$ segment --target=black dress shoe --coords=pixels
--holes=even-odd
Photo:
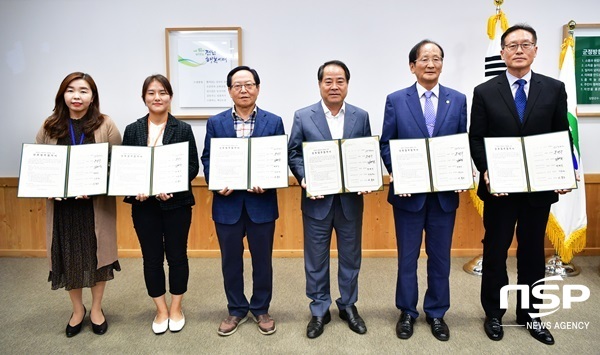
[[[502,340],[504,334],[501,319],[493,317],[492,318],[486,317],[484,323],[484,328],[485,332],[489,339],[496,341]]]
[[[441,341],[445,341],[449,340],[450,334],[449,329],[443,318],[434,318],[426,317],[427,323],[431,325],[431,331],[435,338]]]
[[[105,334],[108,328],[108,324],[105,316],[105,319],[103,323],[99,325],[95,324],[92,321],[91,323],[93,332],[98,335],[102,335]],[[103,310],[101,310],[101,311],[104,316]]]
[[[341,319],[347,321],[350,329],[355,332],[359,334],[364,334],[367,332],[367,328],[363,319],[358,313],[356,306],[352,306],[338,312]]]
[[[87,311],[84,305],[84,315],[81,322],[78,324],[74,326],[71,326],[68,322],[66,329],[66,336],[68,337],[72,337],[80,333],[82,326],[84,318],[85,320],[85,315]],[[72,313],[71,317],[71,319],[73,315]]]
[[[547,345],[552,345],[555,343],[554,339],[549,330],[544,327],[542,323],[540,318],[532,318],[528,320],[517,317],[517,323],[520,325],[525,325],[527,329],[533,338]]]
[[[403,311],[398,322],[396,326],[396,333],[399,339],[409,339],[413,334],[413,325],[416,319],[406,312]]]
[[[329,323],[331,320],[331,316],[329,311],[323,316],[312,316],[312,317],[307,327],[307,337],[312,339],[319,337],[323,333],[324,329],[324,325]]]

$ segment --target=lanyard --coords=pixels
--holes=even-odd
[[[84,138],[84,134],[82,131],[81,136],[79,142],[80,143],[76,143],[75,136],[74,128],[73,127],[72,122],[69,122],[69,126],[71,135],[71,139],[72,145],[77,145],[77,144],[81,145],[83,142]]]
[[[147,144],[148,146],[155,147],[159,139],[163,133],[165,129],[166,125],[167,122],[165,121],[162,126],[153,144],[151,146],[150,143],[150,127],[151,121],[150,123],[149,117],[147,123],[148,128],[148,132],[147,137],[148,135]]]

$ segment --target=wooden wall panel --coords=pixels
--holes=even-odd
[[[0,256],[45,256],[45,199],[22,199],[16,198],[18,178],[0,178]],[[392,257],[396,255],[396,243],[392,208],[387,202],[388,186],[386,182],[385,190],[365,196],[365,208],[363,226],[363,256]],[[278,190],[280,217],[276,224],[274,247],[274,255],[278,257],[303,257],[303,236],[300,204],[301,190],[293,178],[290,178],[290,188]],[[193,183],[193,191],[197,203],[193,210],[193,218],[188,245],[189,257],[220,257],[219,247],[211,214],[212,192],[208,191],[203,178],[197,178]],[[458,210],[452,247],[452,256],[475,256],[481,253],[481,241],[484,232],[481,219],[477,213],[468,193],[462,193],[460,197],[460,206]],[[600,174],[587,174],[586,179],[587,208],[588,218],[587,247],[581,255],[600,255]],[[118,244],[120,257],[140,257],[139,244],[131,220],[131,207],[117,197],[117,210]],[[552,246],[547,242],[547,254],[552,253]],[[335,238],[332,242],[332,250],[336,247]],[[515,242],[510,253],[514,254]]]
[[[586,247],[580,255],[600,255],[600,174],[591,174],[589,175],[585,175],[586,202],[587,220],[588,218],[587,231],[587,238]]]
[[[0,178],[0,256],[4,255],[3,251],[15,252],[20,256],[45,256],[45,199],[28,199],[24,198],[20,199],[16,198],[17,194],[17,179],[10,179]]]

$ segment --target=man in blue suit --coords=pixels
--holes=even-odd
[[[220,323],[218,335],[227,336],[233,334],[241,323],[245,323],[249,311],[253,314],[259,330],[262,334],[269,335],[276,331],[275,322],[268,312],[272,294],[272,255],[275,225],[275,221],[279,216],[276,190],[264,190],[258,185],[246,191],[236,191],[226,188],[213,194],[212,214],[221,251],[225,291],[228,303],[229,316]],[[283,123],[280,117],[258,108],[256,102],[260,88],[260,79],[256,71],[246,66],[239,66],[230,71],[227,77],[227,84],[229,93],[234,102],[234,107],[209,118],[206,128],[205,146],[201,158],[207,183],[210,177],[210,151],[212,138],[233,137],[244,138],[285,134]],[[253,293],[249,303],[244,293],[243,263],[244,235],[248,237],[248,244],[252,259]]]
[[[427,257],[427,287],[423,307],[433,334],[438,340],[445,341],[449,339],[449,329],[443,318],[450,305],[449,294],[450,254],[455,217],[460,198],[456,192],[440,192],[424,194],[412,194],[394,195],[393,184],[389,190],[388,201],[393,207],[398,253],[398,270],[396,296],[396,307],[401,310],[401,315],[396,327],[397,336],[402,339],[409,339],[413,333],[413,325],[419,314],[416,308],[418,299],[417,264],[424,231]],[[413,47],[409,54],[409,66],[418,81],[410,87],[395,92],[387,96],[381,140],[381,156],[393,182],[393,176],[389,145],[390,139],[424,138],[456,134],[466,132],[466,98],[464,94],[438,84],[439,77],[442,71],[444,52],[438,44],[429,40],[423,40]]]
[[[302,188],[301,206],[303,214],[305,271],[306,277],[306,294],[312,300],[310,307],[312,317],[307,328],[307,337],[316,338],[323,333],[324,325],[330,322],[331,318],[329,307],[331,303],[329,269],[331,237],[334,228],[336,232],[339,263],[338,278],[341,297],[336,300],[340,317],[347,322],[351,330],[360,334],[366,333],[367,329],[355,306],[358,298],[358,278],[361,261],[361,248],[363,201],[362,193],[354,194],[342,194],[307,198],[306,191],[302,142],[371,136],[368,113],[360,108],[345,103],[350,75],[347,67],[342,61],[332,60],[319,67],[317,75],[322,101],[295,112],[289,144],[289,167]]]

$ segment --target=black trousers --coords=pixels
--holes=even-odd
[[[507,253],[513,238],[516,225],[517,251],[517,284],[529,286],[529,303],[528,308],[521,304],[521,294],[517,294],[516,314],[527,321],[530,312],[538,312],[532,305],[542,303],[542,300],[532,295],[531,286],[537,281],[545,277],[545,256],[544,247],[545,231],[551,205],[535,206],[530,203],[526,194],[515,193],[508,196],[498,197],[492,197],[484,203],[483,219],[485,230],[485,234],[483,242],[483,268],[481,288],[481,302],[486,315],[490,317],[502,318],[506,311],[500,308],[500,289],[509,283],[506,266]]]
[[[132,220],[142,249],[144,277],[148,293],[153,298],[166,294],[166,279],[163,265],[165,254],[169,268],[169,290],[171,294],[180,295],[186,293],[189,274],[189,267],[187,255],[187,243],[192,214],[191,206],[180,207],[172,210],[162,210],[157,200],[152,197],[142,203],[132,205]]]

